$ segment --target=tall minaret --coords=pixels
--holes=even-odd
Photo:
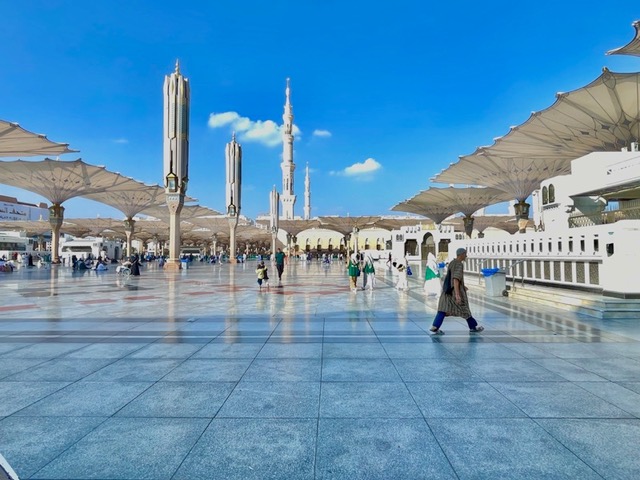
[[[305,173],[305,195],[304,216],[304,220],[309,220],[311,217],[310,189],[310,185],[309,168],[307,162]]]
[[[282,193],[280,196],[282,203],[282,218],[287,219],[294,219],[294,208],[296,197],[294,194],[294,175],[295,165],[293,162],[293,148],[294,136],[292,132],[293,120],[292,106],[290,100],[290,79],[287,77],[286,94],[286,100],[284,108],[283,121],[283,150],[281,167],[283,180]]]
[[[164,96],[164,145],[163,150],[166,202],[170,214],[169,225],[169,258],[165,265],[165,270],[176,270],[180,269],[179,255],[181,242],[180,227],[180,214],[183,207],[188,181],[190,87],[188,80],[180,74],[179,63],[176,60],[175,72],[165,77],[163,90]]]

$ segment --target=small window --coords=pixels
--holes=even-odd
[[[586,240],[582,239],[580,241],[580,251],[583,252],[585,251],[585,241]]]
[[[569,252],[573,252],[573,240],[569,240],[568,245],[568,250]]]
[[[562,242],[560,241],[558,241],[558,252],[562,252]]]
[[[553,184],[550,184],[548,190],[549,203],[555,203],[555,188]]]
[[[545,185],[542,189],[542,201],[543,205],[545,205],[549,203],[549,198],[548,189]]]
[[[594,252],[599,252],[599,241],[596,237],[593,241],[593,246]]]
[[[606,250],[607,256],[612,256],[614,253],[614,244],[612,243],[608,243],[610,244],[606,244]]]

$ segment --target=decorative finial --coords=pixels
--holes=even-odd
[[[175,73],[178,74],[180,73],[179,66],[179,59],[176,59],[175,69]]]
[[[236,133],[234,130],[232,133],[232,142],[236,142]]]

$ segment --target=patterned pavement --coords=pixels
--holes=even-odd
[[[254,261],[241,265],[196,265],[175,274],[147,264],[139,277],[123,279],[112,271],[75,273],[63,266],[50,270],[22,269],[0,277],[0,451],[22,479],[248,479],[593,478],[640,479],[640,323],[636,320],[597,320],[550,308],[485,297],[472,279],[470,296],[473,314],[487,329],[481,334],[470,334],[463,319],[446,318],[443,337],[428,334],[437,302],[422,295],[420,267],[414,269],[409,292],[396,292],[392,273],[379,264],[375,291],[350,292],[344,265],[293,262],[286,267],[281,286],[270,267],[270,288],[257,289]]]

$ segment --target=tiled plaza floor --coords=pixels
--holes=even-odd
[[[463,319],[447,318],[443,327],[447,335],[434,337],[427,334],[437,302],[423,298],[418,267],[409,293],[395,291],[391,274],[379,264],[375,291],[350,293],[344,266],[295,263],[287,266],[280,288],[271,269],[271,287],[258,292],[253,263],[242,265],[198,265],[173,275],[148,265],[140,277],[124,280],[111,271],[73,273],[67,268],[20,270],[0,277],[0,450],[22,479],[433,479],[640,478],[640,319],[604,322],[553,309],[486,299],[478,288],[471,296],[474,315],[487,327],[483,334],[470,334]]]

